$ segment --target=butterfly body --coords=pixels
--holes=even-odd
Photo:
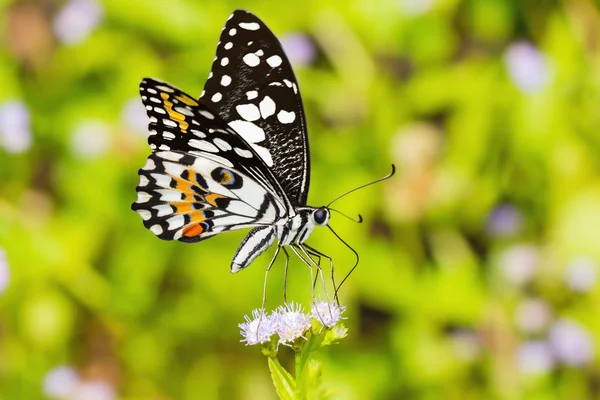
[[[131,207],[141,216],[145,226],[161,239],[197,242],[230,230],[253,228],[240,245],[232,261],[231,271],[236,272],[246,267],[259,255],[275,243],[278,247],[302,245],[317,226],[326,226],[330,216],[328,208],[306,206],[310,176],[309,149],[303,106],[295,76],[279,42],[268,28],[254,15],[246,11],[237,10],[228,19],[222,32],[211,74],[198,100],[167,83],[150,78],[142,79],[140,93],[150,121],[148,141],[153,152],[139,171],[138,197]]]

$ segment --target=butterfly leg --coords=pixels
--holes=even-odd
[[[282,250],[283,250],[286,256],[286,261],[284,271],[283,294],[284,302],[285,303],[287,303],[287,279],[290,256],[286,249],[282,245]]]
[[[317,276],[314,277],[314,282],[311,274],[311,281],[313,281],[312,289],[313,297],[313,301],[316,302],[315,296],[314,295],[316,283],[317,278],[320,276],[323,290],[325,294],[326,298],[328,304],[330,304],[329,296],[327,291],[325,282],[322,269],[320,265],[320,256],[318,265],[313,258],[312,258],[303,244],[297,244],[298,249],[301,250],[304,255],[317,269]],[[312,273],[312,267],[311,270]]]
[[[323,257],[329,260],[331,274],[331,278],[334,289],[334,299],[337,305],[339,306],[339,302],[338,293],[337,287],[335,283],[334,268],[333,262],[331,257],[324,253],[320,251],[305,243],[302,245],[308,250],[309,254],[312,254],[316,256]]]
[[[257,338],[256,338],[258,341],[258,334],[260,331],[260,325],[262,321],[262,316],[263,318],[265,308],[266,300],[267,280],[268,274],[273,265],[276,260],[278,255],[281,248],[281,246],[277,246],[275,253],[268,266],[266,269],[265,273],[263,289],[263,295],[261,307],[261,314],[259,318],[259,321],[256,332],[257,334]]]
[[[309,267],[310,273],[310,280],[312,284],[314,278],[313,271],[313,265],[311,264],[311,260],[312,261],[314,265],[314,261],[309,257],[308,256],[308,260],[301,254],[299,250],[302,249],[296,244],[292,244],[289,246],[296,255]],[[312,296],[313,302],[315,299],[315,289],[314,285],[311,284],[312,292]]]

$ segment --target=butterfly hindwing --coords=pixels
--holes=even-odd
[[[222,32],[209,78],[206,83],[200,101],[238,132],[250,145],[270,169],[293,205],[306,205],[310,174],[309,153],[305,117],[298,85],[291,66],[278,40],[265,24],[253,14],[242,10],[236,10],[227,21]]]
[[[282,204],[258,183],[248,176],[213,160],[176,151],[158,151],[149,156],[145,166],[139,170],[140,182],[137,188],[138,197],[132,208],[140,214],[146,227],[162,239],[194,242],[202,240],[224,231],[274,224],[284,211]]]

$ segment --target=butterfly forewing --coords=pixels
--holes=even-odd
[[[238,132],[250,145],[270,169],[292,204],[297,206],[306,204],[310,175],[308,142],[304,112],[297,82],[290,64],[279,42],[272,32],[255,16],[247,11],[237,10],[231,15],[222,32],[209,78],[206,83],[200,101]]]
[[[271,224],[287,215],[282,189],[255,151],[216,115],[192,98],[173,86],[153,79],[144,79],[140,86],[140,92],[150,120],[149,130],[151,134],[148,140],[154,153],[149,156],[146,164],[139,172],[138,199],[132,206],[143,218],[145,226],[162,239],[188,241],[198,241],[223,231]]]

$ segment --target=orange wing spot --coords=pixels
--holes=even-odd
[[[191,205],[194,203],[188,202],[175,202],[177,203],[172,203],[170,204],[176,208],[176,213],[187,213],[194,210]]]
[[[164,102],[165,108],[171,119],[175,120],[179,124],[180,128],[183,132],[183,133],[187,133],[187,128],[188,130],[189,124],[185,120],[185,116],[177,111],[173,110],[173,103],[169,101],[169,94],[162,92],[161,96]]]
[[[195,223],[204,221],[206,219],[203,214],[203,211],[198,210],[196,211],[190,212],[188,215],[190,216],[192,224],[193,223]]]
[[[192,237],[200,235],[204,230],[204,228],[199,224],[192,224],[194,225],[189,225],[183,229],[182,234],[184,236],[188,237]]]
[[[219,194],[217,194],[213,193],[206,196],[205,197],[206,202],[216,207],[217,207],[216,202],[217,199],[221,198],[225,198],[227,197]]]
[[[220,183],[225,185],[230,183],[233,181],[233,177],[229,171],[223,169],[221,172],[222,176],[221,181]]]
[[[182,94],[174,97],[187,105],[194,106],[198,106],[198,103],[193,99],[187,96]]]

